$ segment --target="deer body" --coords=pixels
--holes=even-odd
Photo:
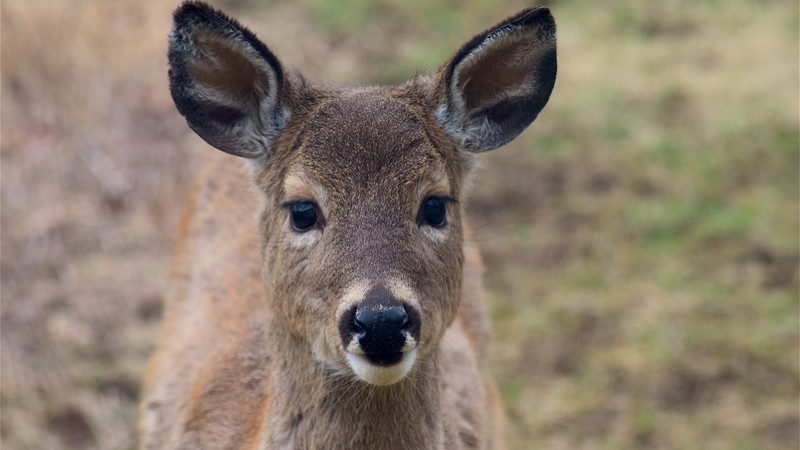
[[[465,182],[473,165],[474,153],[495,148],[516,137],[535,117],[548,99],[555,79],[555,41],[553,20],[546,9],[528,10],[473,39],[440,71],[392,88],[331,89],[311,86],[297,75],[285,73],[276,58],[252,34],[232,20],[200,3],[185,3],[176,13],[170,44],[170,77],[173,99],[191,127],[209,143],[225,152],[251,160],[248,168],[230,156],[211,155],[194,188],[180,227],[161,343],[147,372],[140,421],[143,448],[344,449],[481,449],[501,447],[499,402],[485,363],[489,326],[482,301],[479,254],[463,244],[467,229],[461,216]]]

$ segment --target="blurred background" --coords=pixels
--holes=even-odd
[[[549,1],[559,27],[559,75],[553,97],[535,124],[513,144],[489,154],[468,206],[477,234],[469,244],[483,250],[495,339],[490,362],[501,388],[507,419],[507,436],[512,449],[798,449],[800,432],[798,360],[799,167],[798,4],[796,0]],[[133,449],[140,379],[156,337],[178,215],[201,152],[213,151],[192,134],[172,105],[166,79],[166,41],[175,1],[3,0],[2,7],[1,221],[2,373],[0,429],[3,449]],[[255,31],[286,64],[318,82],[337,84],[394,83],[438,66],[469,37],[531,4],[527,1],[385,0],[213,1]]]

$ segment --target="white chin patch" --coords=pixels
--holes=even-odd
[[[396,383],[403,379],[409,372],[413,366],[416,359],[417,352],[416,348],[404,353],[402,359],[396,364],[389,366],[382,366],[371,363],[365,356],[356,354],[350,352],[346,352],[346,359],[353,372],[362,380],[373,385],[384,386]]]

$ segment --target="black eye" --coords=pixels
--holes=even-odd
[[[290,218],[293,229],[298,232],[306,232],[316,225],[317,221],[317,214],[316,209],[313,203],[306,201],[289,204]]]
[[[427,197],[421,206],[419,216],[420,216],[419,223],[431,226],[435,228],[440,228],[446,225],[446,200],[438,197]]]

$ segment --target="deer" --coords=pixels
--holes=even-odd
[[[480,154],[512,141],[533,122],[550,98],[557,72],[555,22],[547,7],[528,8],[473,37],[435,72],[417,75],[397,86],[330,87],[314,84],[286,69],[264,43],[233,18],[201,2],[188,1],[176,9],[168,46],[169,88],[178,111],[197,135],[220,152],[207,152],[179,224],[160,337],[146,371],[138,423],[141,449],[504,449],[499,391],[489,372],[490,325],[481,282],[483,267],[478,249],[464,243],[473,235],[465,219],[465,201]]]

